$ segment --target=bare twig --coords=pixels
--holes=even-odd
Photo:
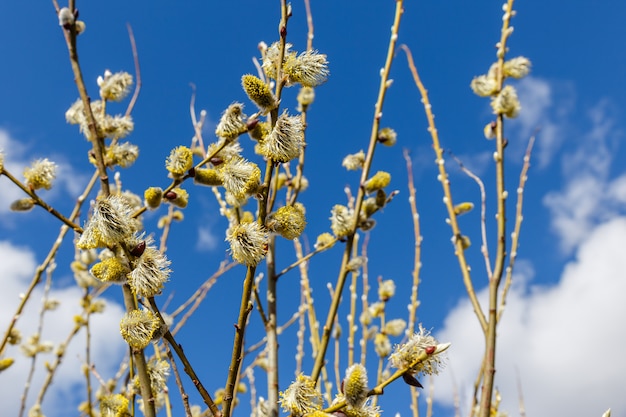
[[[493,273],[489,279],[489,302],[488,327],[485,334],[486,340],[483,383],[480,407],[479,417],[489,417],[491,408],[494,386],[496,351],[496,337],[497,315],[499,288],[503,273],[506,260],[506,198],[504,168],[504,151],[505,147],[504,128],[504,114],[498,114],[496,120],[495,137],[496,147],[495,157],[496,173],[497,228],[497,243]],[[503,73],[504,61],[507,49],[506,44],[510,33],[510,21],[513,15],[513,0],[508,0],[505,9],[502,26],[500,42],[498,43],[496,79],[498,92],[502,89],[504,78]]]
[[[519,245],[519,239],[523,215],[522,211],[523,207],[523,194],[526,184],[528,171],[530,167],[530,159],[532,150],[537,132],[530,138],[524,158],[523,166],[520,174],[519,183],[517,190],[517,198],[515,220],[514,230],[511,234],[511,251],[509,259],[509,264],[506,269],[506,273],[504,285],[500,302],[500,306],[498,310],[497,320],[500,321],[506,302],[507,295],[512,283],[512,273],[515,261],[517,258],[517,249]]]
[[[428,121],[429,126],[428,130],[431,136],[436,157],[436,161],[439,172],[438,178],[442,185],[444,193],[444,203],[447,209],[453,236],[452,239],[466,289],[475,313],[479,320],[482,329],[486,332],[487,326],[487,321],[478,301],[471,278],[469,266],[465,257],[464,250],[462,244],[461,233],[454,207],[450,185],[443,158],[443,154],[434,120],[434,115],[429,100],[427,91],[420,79],[414,63],[411,51],[406,45],[399,46],[406,53],[409,67],[413,76],[414,81],[420,92]]]
[[[135,89],[132,97],[129,103],[126,111],[124,116],[128,116],[131,114],[139,95],[141,88],[142,81],[141,78],[140,64],[135,39],[131,25],[127,22],[127,29],[129,34],[129,38],[131,45],[135,69]]]
[[[340,298],[345,284],[348,271],[347,266],[351,258],[351,253],[355,234],[357,229],[360,212],[365,194],[365,189],[361,185],[356,198],[354,212],[354,217],[350,234],[348,235],[340,270],[335,287],[335,295],[332,301],[324,328],[320,345],[320,349],[317,353],[311,374],[311,378],[317,382],[325,360],[326,351],[330,338],[335,316],[338,310]],[[388,81],[391,67],[393,61],[401,17],[403,13],[403,0],[397,0],[389,44],[385,64],[381,72],[381,79],[378,96],[376,103],[368,149],[363,166],[360,184],[364,184],[368,178],[376,146],[385,95],[390,85]]]
[[[419,219],[419,215],[416,204],[416,193],[412,169],[412,162],[408,150],[404,149],[403,154],[406,162],[407,168],[409,195],[409,202],[411,210],[413,222],[415,246],[414,255],[414,265],[412,273],[413,281],[411,289],[411,295],[409,309],[409,318],[406,332],[406,336],[409,337],[414,333],[418,305],[418,291],[420,279],[421,261],[421,250],[422,238]]]
[[[486,227],[486,194],[484,184],[481,179],[465,166],[462,161],[450,152],[450,154],[455,160],[463,172],[476,182],[479,187],[481,200],[481,218],[480,222],[481,228],[481,252],[485,261],[485,266],[488,276],[492,276],[492,271],[489,254]]]
[[[175,377],[176,384],[179,390],[183,404],[183,409],[184,407],[186,417],[192,417],[191,411],[189,405],[189,397],[185,390],[174,358],[169,347],[169,343],[164,343],[165,349]]]
[[[184,366],[184,370],[188,375],[203,399],[205,403],[210,409],[214,417],[221,417],[222,415],[208,392],[204,387],[185,354],[181,345],[177,343],[170,331],[167,331],[163,337],[164,341],[166,341],[175,352],[183,364]],[[148,300],[152,309],[158,316],[163,323],[164,321],[162,315],[153,297],[150,297]]]

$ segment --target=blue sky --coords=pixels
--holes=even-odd
[[[531,76],[516,83],[522,106],[520,117],[507,125],[509,164],[507,187],[513,197],[528,136],[540,126],[525,196],[524,220],[515,282],[501,326],[497,379],[506,411],[518,416],[516,378],[519,373],[528,415],[599,415],[610,406],[617,417],[626,417],[626,366],[621,347],[626,343],[625,318],[626,179],[624,138],[626,102],[626,57],[621,47],[626,39],[626,3],[573,1],[564,6],[562,2],[518,2],[509,56],[525,55],[534,62]],[[96,78],[106,70],[135,72],[125,24],[132,24],[138,46],[143,87],[133,114],[136,128],[129,140],[140,146],[140,157],[133,167],[121,171],[123,185],[139,194],[148,186],[168,185],[163,161],[175,145],[188,144],[194,134],[189,115],[190,83],[196,84],[196,108],[207,110],[206,141],[221,113],[232,101],[248,102],[240,86],[241,75],[255,72],[251,57],[258,57],[257,43],[277,40],[278,2],[187,2],[177,7],[165,1],[137,2],[77,2],[87,30],[79,39],[79,54],[89,92],[97,96]],[[402,52],[392,66],[393,83],[383,110],[382,124],[398,131],[398,146],[377,150],[373,170],[388,170],[399,196],[377,216],[369,247],[369,280],[393,278],[400,289],[409,287],[413,248],[403,148],[411,151],[424,239],[418,319],[443,341],[452,341],[448,368],[434,380],[438,415],[450,415],[454,385],[463,401],[468,398],[483,344],[467,301],[452,249],[424,113]],[[318,234],[329,230],[330,207],[345,202],[344,186],[357,187],[358,175],[340,167],[345,155],[366,148],[395,2],[312,2],[316,49],[328,56],[331,77],[318,91],[308,117],[307,175],[311,185],[301,198],[307,209],[306,239],[312,244]],[[41,195],[66,214],[90,175],[87,143],[63,115],[77,96],[62,35],[51,3],[5,2],[0,9],[7,18],[0,27],[0,84],[0,147],[6,153],[6,166],[17,174],[34,159],[47,156],[62,167],[54,189]],[[468,85],[473,77],[486,72],[493,61],[503,13],[496,2],[407,2],[398,40],[410,47],[430,96],[443,145],[483,178],[488,190],[493,190],[492,143],[482,137],[483,126],[492,119],[487,100],[474,96]],[[223,237],[226,224],[209,189],[193,187],[185,221],[173,227],[168,247],[174,275],[159,302],[177,306],[226,259]],[[0,262],[5,288],[0,295],[0,323],[4,328],[33,272],[56,237],[59,224],[40,209],[18,214],[7,212],[8,204],[22,195],[6,178],[0,178]],[[199,366],[211,391],[224,385],[243,272],[242,266],[220,279],[197,315],[179,335],[193,363]],[[107,376],[124,350],[117,326],[121,311],[114,287],[107,296],[112,300],[93,343],[98,370]],[[68,264],[74,253],[68,240],[63,248],[54,277],[55,296],[65,302],[50,320],[50,339],[61,340],[68,331],[61,323],[78,310]],[[49,400],[46,416],[73,414],[81,351],[78,346],[67,358]],[[342,250],[336,248],[310,263],[315,298],[323,313],[328,302],[326,283],[335,280]],[[479,214],[476,210],[460,220],[474,243],[470,257],[479,290],[486,283],[479,251]],[[280,322],[286,321],[295,312],[299,277],[293,272],[280,280]],[[385,412],[409,415],[408,388],[398,382],[387,389],[379,404]],[[306,49],[305,5],[295,1],[287,35],[295,50]],[[455,199],[478,202],[477,185],[461,174],[448,157]],[[281,338],[281,387],[293,379],[293,328]],[[25,335],[34,329],[37,305],[34,301],[19,323]],[[406,289],[389,305],[393,316],[406,316]],[[0,375],[0,381],[23,381],[25,362]],[[0,393],[3,404],[15,404],[22,382]],[[255,315],[247,341],[254,343],[263,336]],[[294,112],[296,89],[286,92],[282,105]],[[286,253],[278,266],[288,265],[292,257],[288,241],[279,245]],[[159,213],[146,217],[147,230],[154,233]],[[242,144],[250,156],[252,142],[242,137]],[[262,391],[264,373],[257,371],[257,383]],[[248,414],[246,397],[238,413]],[[112,111],[124,112],[125,102]]]

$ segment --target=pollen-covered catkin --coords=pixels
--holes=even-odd
[[[247,94],[251,101],[255,103],[263,113],[266,113],[273,109],[277,106],[277,101],[270,89],[268,85],[259,78],[251,74],[247,74],[242,77],[242,86],[246,94]]]

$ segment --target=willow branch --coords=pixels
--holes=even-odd
[[[174,351],[183,364],[185,373],[189,376],[192,382],[200,394],[206,404],[212,412],[214,417],[220,417],[222,415],[208,392],[204,387],[185,354],[181,345],[177,343],[170,331],[167,331],[163,337],[165,340]],[[152,309],[158,316],[161,321],[164,322],[162,315],[153,297],[150,297],[148,300]]]
[[[498,313],[497,320],[500,321],[506,302],[507,295],[512,283],[512,273],[515,262],[517,258],[517,249],[519,245],[519,239],[523,215],[522,211],[523,207],[523,194],[526,184],[528,171],[530,167],[530,158],[535,139],[535,134],[530,139],[525,153],[523,166],[520,174],[519,183],[517,190],[517,197],[515,220],[514,230],[511,234],[511,251],[509,260],[509,264],[506,269],[506,274]]]
[[[434,116],[428,96],[428,92],[422,83],[414,63],[410,49],[405,44],[399,47],[404,50],[407,56],[408,64],[414,79],[416,85],[420,92],[429,126],[428,130],[431,136],[436,157],[436,161],[439,172],[438,178],[442,185],[444,196],[444,203],[447,209],[453,236],[452,238],[455,249],[455,254],[458,260],[463,279],[471,304],[484,332],[486,332],[488,324],[477,297],[474,288],[471,278],[470,269],[466,259],[461,239],[461,233],[454,207],[450,185],[443,158],[443,154],[434,120]]]
[[[412,162],[408,152],[406,149],[402,152],[406,162],[408,179],[409,197],[409,202],[411,210],[413,223],[415,247],[414,252],[414,265],[412,274],[413,281],[411,289],[411,295],[409,309],[409,317],[406,335],[409,336],[414,333],[418,303],[418,291],[420,279],[421,261],[421,250],[422,238],[419,219],[419,214],[416,205],[416,192],[414,182],[412,167]],[[417,413],[417,408],[414,408],[414,413]]]
[[[364,187],[360,186],[355,202],[354,217],[351,232],[348,236],[337,281],[333,300],[332,300],[320,343],[320,349],[317,353],[311,374],[311,378],[316,382],[323,366],[333,324],[339,305],[348,272],[347,266],[351,258],[351,253],[358,224],[359,216],[365,194]],[[381,79],[378,96],[376,103],[368,150],[363,167],[360,184],[364,184],[368,178],[376,146],[385,95],[390,85],[389,76],[396,46],[400,22],[403,11],[403,0],[397,0],[393,24],[385,64],[381,72]]]
[[[496,153],[495,157],[496,167],[497,235],[497,243],[493,273],[489,280],[489,313],[488,326],[486,334],[485,364],[479,417],[489,417],[490,413],[493,394],[495,372],[496,338],[498,298],[498,291],[501,280],[506,259],[506,198],[504,168],[504,150],[505,146],[504,129],[504,114],[498,114],[496,120]],[[504,61],[507,49],[506,44],[511,31],[509,30],[510,20],[513,15],[513,0],[508,0],[505,10],[501,32],[501,38],[498,44],[496,79],[499,92],[502,88],[504,78],[503,73]]]

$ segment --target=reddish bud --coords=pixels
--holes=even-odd
[[[258,124],[259,123],[259,119],[254,118],[256,119],[251,119],[246,122],[246,127],[248,131],[250,131],[254,129]]]
[[[136,257],[140,257],[144,252],[146,247],[146,242],[144,241],[142,241],[133,248],[130,251],[131,254]]]
[[[173,200],[177,198],[177,194],[173,191],[167,191],[169,192],[165,193],[164,198],[168,199],[169,200]]]
[[[436,346],[429,346],[425,348],[425,352],[429,355],[433,354],[436,350]]]
[[[280,34],[281,38],[286,38],[287,34],[287,30],[285,26],[281,26],[280,30]]]
[[[218,166],[222,164],[224,162],[222,158],[217,156],[215,156],[209,160],[214,166]]]

